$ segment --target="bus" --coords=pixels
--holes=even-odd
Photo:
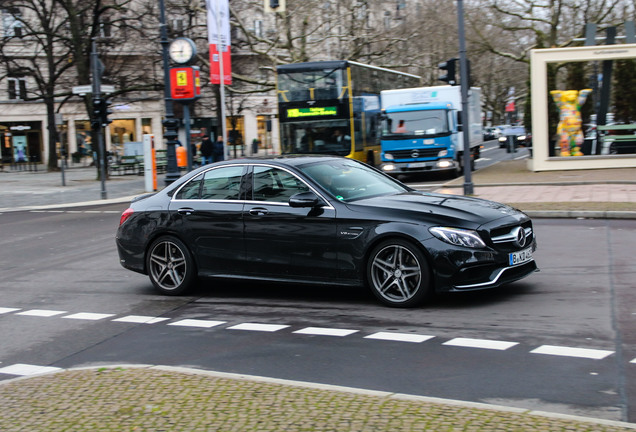
[[[420,76],[350,61],[320,61],[282,65],[277,67],[277,86],[279,119],[282,154],[327,154],[344,156],[362,161],[374,166],[380,163],[380,141],[379,132],[380,94],[381,90],[416,87],[421,84]]]

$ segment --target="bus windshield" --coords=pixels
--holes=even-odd
[[[344,96],[343,87],[343,76],[344,70],[340,68],[336,69],[319,69],[304,71],[279,71],[278,78],[278,86],[279,102],[290,102],[312,100],[322,100],[342,98]]]
[[[447,110],[438,109],[436,110],[426,110],[395,112],[387,113],[382,123],[382,135],[386,137],[401,138],[408,136],[437,135],[450,133]]]
[[[281,124],[281,128],[283,137],[283,147],[282,152],[285,154],[318,154],[322,153],[347,156],[351,151],[351,138],[349,135],[349,125],[346,119],[339,120],[330,120],[314,121],[310,123],[304,122],[294,122]]]

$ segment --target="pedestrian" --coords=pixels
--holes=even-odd
[[[213,154],[214,150],[214,146],[208,135],[203,137],[200,147],[201,159],[201,164],[204,165],[214,162]]]
[[[223,139],[222,135],[219,135],[217,140],[214,144],[213,153],[213,158],[215,162],[222,161],[224,160],[223,147]]]

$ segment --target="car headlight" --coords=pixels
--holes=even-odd
[[[504,136],[500,137],[497,139],[501,142],[503,142],[507,141],[507,138]]]
[[[487,247],[476,231],[446,227],[431,227],[429,230],[434,236],[441,240],[450,244],[472,248],[478,248]]]
[[[443,149],[445,150],[441,150],[438,154],[438,157],[446,157],[448,155],[448,151],[447,149]]]
[[[526,136],[524,135],[520,135],[522,136],[518,136],[517,139],[520,141],[524,141],[526,138]]]
[[[387,160],[394,160],[394,158],[393,154],[389,153],[384,153],[384,158]]]

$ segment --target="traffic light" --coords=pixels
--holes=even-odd
[[[92,127],[97,129],[98,128],[106,126],[112,122],[108,117],[113,112],[108,109],[108,102],[104,99],[94,99],[93,102],[93,112]]]
[[[279,1],[280,0],[269,0],[269,5],[272,10],[275,10],[280,6]]]
[[[448,60],[439,64],[437,67],[446,73],[438,78],[438,79],[447,83],[450,85],[457,85],[456,72],[456,68],[457,58],[452,58]]]

